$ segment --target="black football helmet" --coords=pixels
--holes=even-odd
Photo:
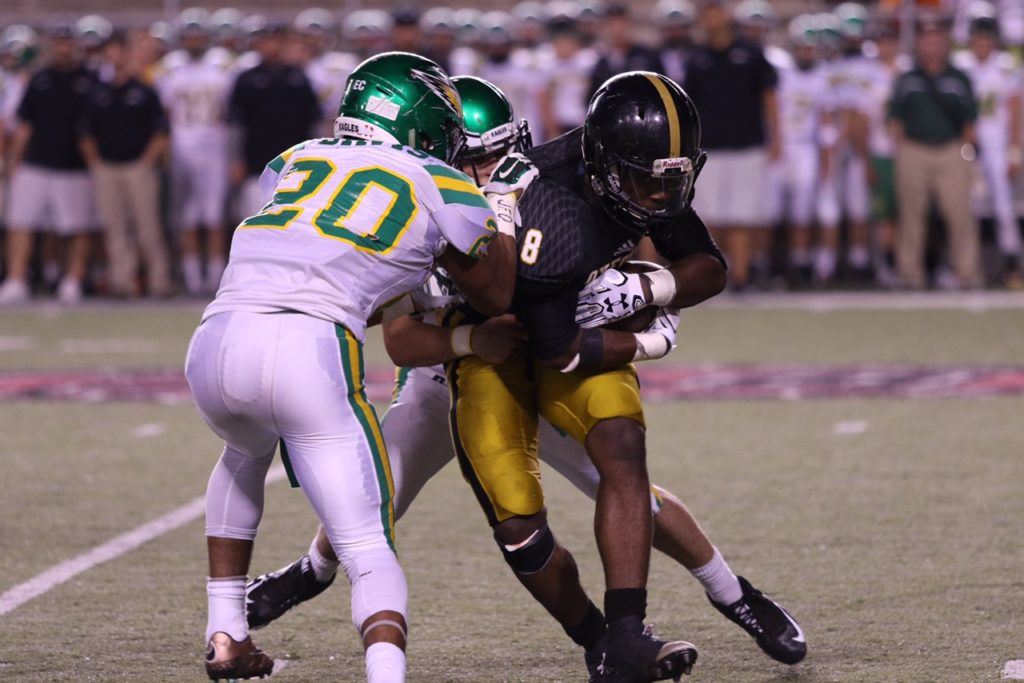
[[[693,194],[693,186],[706,158],[700,147],[701,125],[695,105],[679,85],[663,75],[651,72],[635,71],[612,77],[600,87],[591,100],[583,128],[583,158],[588,181],[604,209],[622,227],[632,233],[643,234],[655,223],[674,220],[688,210]]]

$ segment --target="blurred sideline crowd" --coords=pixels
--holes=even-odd
[[[267,162],[294,143],[330,132],[348,73],[364,58],[391,49],[424,53],[452,74],[476,74],[503,89],[539,144],[581,124],[590,96],[606,78],[637,68],[664,73],[684,86],[699,108],[709,160],[697,185],[695,206],[727,253],[732,290],[843,287],[925,289],[1022,288],[1022,128],[1021,17],[983,0],[901,16],[882,7],[847,2],[816,13],[781,18],[765,0],[661,0],[650,15],[632,16],[630,4],[526,1],[507,12],[440,8],[359,9],[344,16],[322,8],[305,9],[288,22],[231,9],[186,9],[173,21],[121,28],[94,14],[67,25],[7,26],[0,34],[0,223],[3,234],[0,306],[54,293],[62,303],[75,304],[84,294],[117,297],[209,296],[220,283],[232,227],[262,206],[257,180]]]

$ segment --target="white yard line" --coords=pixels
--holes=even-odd
[[[832,430],[832,434],[836,436],[852,436],[864,433],[868,427],[868,422],[864,420],[844,420],[834,424]]]
[[[131,551],[202,516],[205,509],[204,497],[200,496],[181,506],[132,530],[118,536],[77,556],[53,566],[25,582],[15,586],[0,595],[0,616],[9,613],[25,603],[43,594],[76,576],[94,567]],[[268,472],[267,483],[278,481],[286,476],[283,467],[277,467]]]
[[[1002,679],[1017,680],[1024,680],[1024,660],[1010,660],[1005,663],[1001,673]]]

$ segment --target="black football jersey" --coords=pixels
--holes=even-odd
[[[636,246],[636,239],[618,225],[600,206],[585,199],[581,128],[577,129],[525,153],[540,170],[540,176],[530,184],[519,201],[521,224],[517,229],[517,277],[512,309],[528,329],[532,353],[540,359],[557,357],[569,347],[578,334],[575,318],[576,303],[579,290],[602,271],[626,262]],[[659,253],[670,262],[697,253],[707,253],[725,263],[721,253],[700,218],[691,210],[674,223],[654,225],[648,233]]]

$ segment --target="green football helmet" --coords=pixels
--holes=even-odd
[[[349,77],[335,123],[335,136],[397,143],[421,150],[450,164],[454,162],[465,142],[462,104],[458,93],[449,76],[433,61],[413,53],[387,52],[361,62]]]
[[[472,76],[460,76],[452,79],[462,102],[464,122],[466,131],[466,144],[458,160],[460,164],[473,166],[489,160],[494,160],[513,152],[524,152],[532,146],[532,138],[527,121],[521,119],[517,124],[510,101],[499,88],[484,79]]]

